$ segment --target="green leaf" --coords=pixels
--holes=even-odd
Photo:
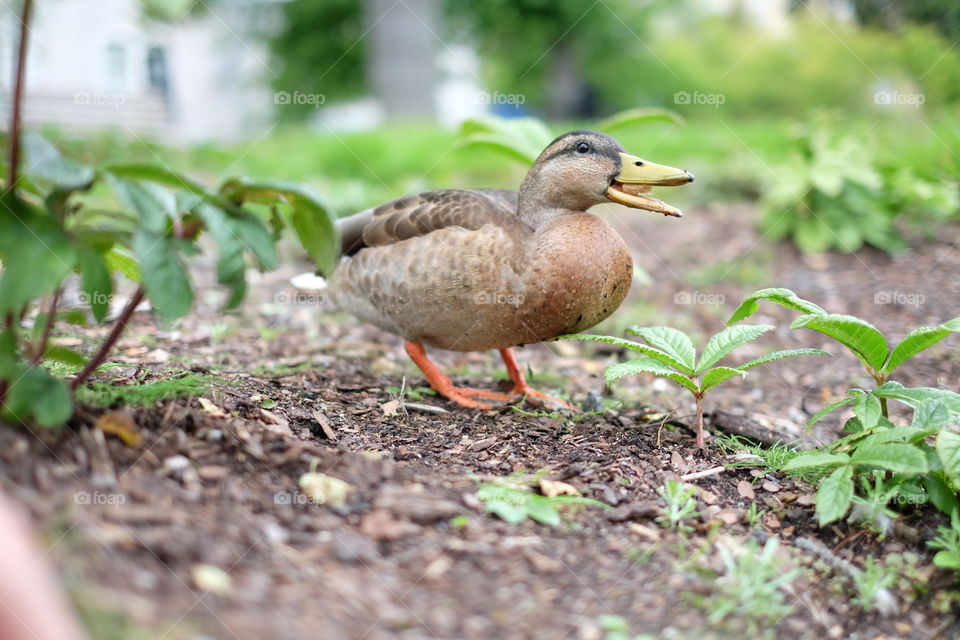
[[[104,259],[110,272],[118,271],[135,283],[141,284],[141,277],[139,267],[134,259],[122,253],[115,249],[113,249],[104,254]]]
[[[695,382],[682,373],[678,372],[659,361],[649,357],[640,357],[626,362],[609,365],[605,370],[605,381],[609,385],[623,377],[637,375],[641,373],[650,373],[654,375],[671,379],[692,392],[696,394],[699,390]]]
[[[798,297],[793,291],[783,288],[766,288],[754,292],[743,301],[727,321],[727,325],[735,324],[753,315],[759,308],[758,300],[768,300],[786,308],[800,311],[806,314],[826,314],[824,310],[813,303]]]
[[[801,453],[790,459],[780,470],[786,472],[827,466],[829,467],[849,464],[850,460],[848,455],[840,453],[835,454],[820,452]]]
[[[877,423],[881,415],[881,403],[879,398],[869,393],[859,395],[855,398],[854,411],[862,424],[863,428],[868,429],[874,427]]]
[[[921,450],[914,445],[897,443],[887,443],[885,444],[862,444],[857,447],[851,457],[851,463],[858,465],[877,467],[905,475],[914,475],[927,472],[928,468],[925,456]]]
[[[930,502],[943,513],[950,514],[956,510],[958,505],[956,495],[944,480],[937,474],[927,474],[920,479],[929,497]]]
[[[810,420],[807,424],[807,428],[811,428],[824,417],[830,413],[848,405],[854,402],[854,398],[847,397],[842,399],[841,399],[827,405],[818,411]]]
[[[953,552],[947,550],[943,550],[934,555],[933,562],[934,565],[941,568],[951,570],[960,571],[960,556]]]
[[[49,345],[43,356],[45,360],[51,360],[79,368],[83,367],[87,361],[86,357],[78,352],[63,346],[55,345]]]
[[[641,353],[655,359],[679,372],[689,371],[689,368],[684,365],[684,363],[671,356],[667,353],[657,348],[641,343],[615,337],[591,334],[569,334],[561,336],[555,339],[574,339],[584,341],[592,341],[610,344]]]
[[[658,108],[633,108],[621,111],[610,116],[595,124],[592,129],[607,133],[625,127],[657,121],[677,124],[681,124],[685,121],[681,115],[671,110]]]
[[[0,261],[2,265],[0,276],[0,316],[9,312],[18,313],[23,306],[41,296],[55,290],[72,270],[76,260],[76,252],[68,237],[53,218],[16,197],[12,191],[0,195]]]
[[[689,337],[683,332],[670,327],[639,327],[635,326],[628,329],[629,333],[640,337],[653,346],[663,351],[688,367],[685,373],[692,374],[695,364],[696,354],[695,349]]]
[[[940,400],[927,400],[917,404],[915,408],[911,425],[914,428],[924,430],[933,429],[937,429],[945,425],[951,418],[950,412],[946,405]]]
[[[218,248],[219,258],[217,265],[218,282],[230,288],[231,294],[224,306],[228,309],[235,308],[242,301],[246,291],[245,271],[246,267],[243,256],[243,245],[238,231],[233,228],[233,220],[219,208],[206,204],[200,204],[194,208],[198,216],[202,219],[207,230],[213,238]]]
[[[741,370],[746,370],[770,362],[790,357],[809,355],[829,356],[830,354],[822,350],[813,348],[799,348],[801,349],[778,350],[755,359],[748,362],[735,368]]]
[[[32,417],[40,427],[52,427],[62,425],[72,415],[73,407],[69,389],[65,382],[51,375],[49,371],[39,366],[29,366],[18,370],[16,377],[12,379],[0,415],[18,422],[25,422]]]
[[[706,371],[701,380],[701,392],[705,392],[733,377],[738,376],[744,377],[748,374],[738,368],[720,367],[716,367]]]
[[[242,202],[249,201],[267,205],[285,204],[291,207],[291,219],[292,225],[303,247],[321,270],[326,273],[331,273],[339,257],[340,243],[337,228],[334,219],[329,210],[316,195],[301,186],[294,183],[279,181],[253,181],[237,178],[228,181],[221,187],[220,192],[234,202]],[[263,232],[269,234],[264,227]]]
[[[696,372],[701,373],[711,367],[736,348],[755,339],[764,333],[774,329],[773,325],[738,325],[727,327],[710,338],[696,366]]]
[[[78,250],[77,261],[77,267],[81,277],[81,288],[95,318],[98,323],[102,323],[105,319],[109,310],[109,303],[112,296],[113,286],[111,275],[103,256],[91,247],[81,245]]]
[[[256,257],[261,269],[270,270],[275,269],[279,261],[273,235],[266,231],[264,223],[253,214],[244,211],[242,215],[232,218],[232,227],[239,235],[245,247],[251,251]]]
[[[951,333],[960,332],[960,316],[936,327],[920,327],[912,331],[894,348],[882,369],[883,373],[888,374],[911,358],[944,338]]]
[[[57,187],[68,190],[78,189],[87,187],[93,180],[96,172],[92,168],[63,157],[57,147],[40,134],[32,131],[23,131],[22,148],[24,156],[24,172],[31,176],[51,183]]]
[[[108,173],[107,180],[121,204],[135,212],[139,217],[139,226],[152,233],[159,234],[165,231],[169,222],[173,221],[178,215],[176,197],[172,192],[156,184],[123,179]]]
[[[928,400],[939,400],[954,414],[960,414],[960,394],[948,390],[926,387],[904,387],[898,383],[890,381],[874,389],[871,393],[882,398],[894,399],[915,409],[921,403]]]
[[[181,317],[189,311],[193,301],[193,294],[188,275],[177,254],[175,241],[164,235],[152,233],[146,230],[138,230],[134,235],[133,248],[139,259],[144,289],[152,305],[161,319],[168,322]]]
[[[516,118],[506,119],[489,116],[465,120],[460,126],[461,141],[457,148],[476,146],[488,147],[528,165],[532,165],[541,152],[546,148],[554,137],[542,121],[536,118]]]
[[[954,482],[960,481],[960,434],[944,429],[938,434],[936,445],[936,450],[945,472]]]
[[[888,348],[885,338],[874,326],[853,316],[833,314],[811,314],[800,317],[792,323],[791,328],[807,328],[824,334],[838,341],[849,349],[863,362],[875,371],[880,371],[888,356]]]
[[[561,523],[561,516],[550,498],[543,496],[531,494],[527,508],[527,515],[532,519],[543,524],[551,526],[559,526]]]
[[[835,470],[832,474],[822,481],[817,493],[816,504],[816,511],[819,521],[819,526],[822,527],[843,517],[847,512],[852,501],[854,486],[852,479],[853,471],[853,466],[842,466]]]

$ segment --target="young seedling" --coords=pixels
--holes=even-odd
[[[853,316],[828,313],[817,305],[799,297],[791,289],[769,288],[756,291],[744,300],[726,323],[731,326],[753,315],[759,309],[759,300],[768,300],[787,308],[800,311],[804,314],[791,324],[791,328],[806,328],[816,331],[836,340],[853,353],[876,383],[876,388],[870,391],[851,389],[848,397],[826,406],[811,419],[810,426],[832,412],[852,404],[865,429],[874,426],[880,416],[888,417],[887,400],[892,398],[911,405],[924,399],[939,399],[955,411],[960,411],[960,397],[955,398],[937,389],[926,388],[906,389],[890,381],[892,372],[915,356],[953,333],[960,332],[960,316],[935,327],[926,326],[913,329],[892,350],[881,332],[870,323]]]
[[[694,486],[673,480],[667,480],[664,486],[657,491],[666,504],[663,515],[656,517],[657,522],[663,526],[681,532],[692,530],[689,526],[684,524],[684,520],[700,515],[696,512],[697,503],[694,495],[696,490]]]
[[[735,349],[775,328],[771,325],[738,325],[728,327],[710,338],[699,359],[691,340],[684,332],[668,327],[633,327],[627,331],[645,340],[646,344],[610,336],[583,334],[574,334],[561,337],[589,341],[597,341],[615,345],[643,354],[638,358],[608,366],[605,371],[605,379],[608,385],[625,376],[649,373],[672,380],[693,394],[696,405],[696,446],[704,447],[703,424],[703,399],[710,390],[736,376],[746,377],[748,369],[777,360],[798,355],[829,355],[820,349],[796,349],[776,351],[735,367],[715,366]]]

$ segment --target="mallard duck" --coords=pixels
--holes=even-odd
[[[528,396],[551,408],[571,405],[529,387],[511,349],[594,327],[617,309],[627,294],[634,273],[631,252],[612,226],[586,210],[606,201],[678,217],[681,211],[646,194],[654,186],[675,186],[693,182],[694,176],[687,171],[652,163],[627,153],[615,139],[603,133],[580,130],[561,135],[545,148],[525,177],[518,192],[488,189],[431,191],[394,200],[339,220],[343,256],[327,282],[327,296],[337,307],[405,340],[405,349],[435,391],[462,406],[483,409],[493,408],[489,401],[505,402]],[[424,346],[457,351],[499,350],[513,385],[512,394],[456,386],[427,356]]]

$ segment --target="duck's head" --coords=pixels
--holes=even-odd
[[[520,214],[536,215],[535,211],[585,211],[594,205],[612,201],[630,207],[680,217],[680,210],[646,194],[655,186],[678,186],[692,182],[695,176],[684,170],[649,162],[626,152],[620,143],[610,136],[599,132],[580,130],[564,134],[554,140],[540,155],[528,173],[520,189]]]

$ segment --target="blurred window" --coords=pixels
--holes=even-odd
[[[127,73],[126,52],[124,46],[118,43],[111,43],[106,47],[107,79],[112,90],[122,90],[126,88],[127,82]]]
[[[147,68],[148,84],[150,89],[166,94],[168,89],[168,72],[165,48],[158,46],[151,46],[147,53]]]

